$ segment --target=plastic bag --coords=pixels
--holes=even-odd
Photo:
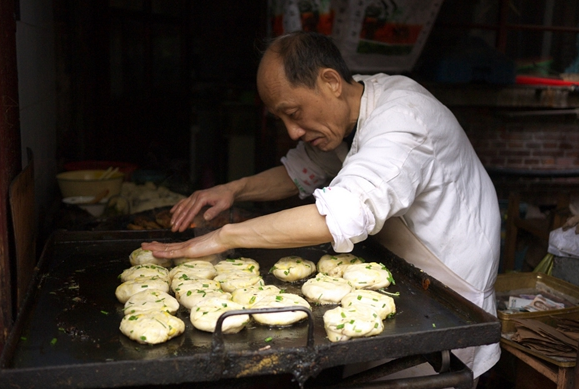
[[[548,275],[552,275],[553,266],[554,260],[554,255],[552,254],[547,254],[535,268],[533,272],[543,273]]]
[[[556,256],[563,257],[579,257],[579,235],[575,233],[575,229],[569,229],[565,231],[561,228],[559,228],[550,232],[548,252]]]

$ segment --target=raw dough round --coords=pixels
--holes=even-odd
[[[151,289],[147,289],[131,296],[126,302],[123,310],[125,315],[129,315],[141,314],[147,312],[165,311],[171,314],[175,314],[179,307],[179,302],[172,296],[167,293],[160,290]]]
[[[193,261],[185,262],[181,264],[174,267],[169,273],[169,277],[172,279],[182,277],[186,279],[183,275],[189,278],[194,279],[213,279],[217,274],[217,272],[212,264],[208,262],[204,261],[199,261],[195,260]]]
[[[346,267],[343,274],[343,278],[349,281],[352,285],[358,289],[365,289],[376,290],[389,286],[393,280],[391,272],[382,264],[374,262],[359,264],[353,264]]]
[[[122,282],[124,282],[141,277],[152,277],[157,276],[164,279],[169,280],[169,270],[163,266],[152,264],[146,264],[142,265],[136,265],[123,271],[119,276]]]
[[[367,305],[376,311],[381,319],[382,320],[386,319],[389,315],[394,314],[396,310],[394,299],[391,297],[372,290],[357,290],[350,293],[343,297],[341,303],[342,307],[347,308],[355,307],[357,308],[361,305]]]
[[[174,258],[173,261],[174,265],[180,265],[180,264],[192,261],[204,261],[213,264],[218,262],[220,258],[220,254],[210,254],[212,255],[202,256],[203,257],[189,258],[184,257],[182,258]]]
[[[333,342],[343,341],[357,337],[367,337],[377,335],[383,331],[384,327],[383,323],[378,314],[372,309],[367,306],[363,306],[359,308],[347,308],[339,307],[326,311],[323,316],[324,324],[328,339]]]
[[[243,288],[255,285],[264,285],[263,280],[261,276],[252,272],[242,271],[237,272],[221,273],[217,275],[214,280],[220,283],[222,289],[227,292],[232,292],[239,288]]]
[[[135,294],[145,290],[146,289],[153,289],[160,290],[167,293],[169,292],[169,282],[159,277],[155,276],[156,277],[141,277],[131,280],[124,282],[117,287],[115,293],[118,300],[123,304],[127,302],[129,298]]]
[[[244,307],[230,300],[215,297],[202,300],[191,312],[190,318],[194,327],[200,330],[208,332],[214,332],[217,320],[223,313],[232,310],[242,310]],[[226,318],[223,322],[222,331],[224,334],[236,333],[242,330],[250,320],[249,314],[241,314]]]
[[[305,299],[298,295],[290,293],[282,293],[275,295],[267,295],[262,298],[251,307],[254,308],[276,308],[287,307],[302,306],[311,310],[311,306]],[[288,311],[286,312],[256,314],[252,314],[253,319],[259,323],[274,326],[285,326],[290,325],[307,317],[306,313],[302,311]]]
[[[301,290],[308,301],[319,304],[339,304],[342,298],[347,294],[351,292],[355,289],[348,281],[342,278],[335,277],[331,277],[321,273],[318,273],[315,278],[310,279],[304,283]]]
[[[179,302],[186,308],[190,310],[200,303],[202,300],[211,298],[216,297],[224,299],[231,300],[231,294],[220,289],[190,289],[182,293],[179,297]]]
[[[232,293],[232,300],[248,308],[252,307],[256,303],[265,296],[272,295],[278,295],[281,291],[279,288],[273,285],[253,285],[247,287],[235,289]]]
[[[243,271],[251,272],[259,275],[260,266],[258,262],[250,258],[241,257],[236,259],[229,259],[223,260],[219,262],[214,266],[218,274],[225,273]]]
[[[220,283],[214,280],[198,279],[200,280],[186,280],[174,285],[176,286],[173,290],[177,299],[180,300],[181,296],[186,293],[190,290],[196,289],[213,290],[220,290],[221,288]]]
[[[169,340],[183,333],[185,328],[184,322],[180,319],[164,311],[151,312],[133,315],[125,315],[120,324],[120,329],[122,333],[131,339],[143,344],[158,344]]]
[[[316,266],[313,262],[304,259],[298,256],[288,256],[282,258],[276,262],[270,271],[274,276],[280,280],[288,282],[293,282],[301,280],[308,277],[316,271]]]
[[[141,249],[143,248],[138,248],[131,253],[129,257],[131,265],[136,266],[134,265],[149,264],[154,264],[159,265],[165,267],[171,267],[173,262],[171,258],[158,258],[153,256],[152,251]]]
[[[324,274],[341,277],[343,272],[343,268],[347,265],[357,263],[365,263],[364,259],[363,259],[352,254],[342,254],[330,255],[328,254],[321,257],[317,265],[317,271]]]

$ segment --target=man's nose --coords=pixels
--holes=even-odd
[[[286,128],[289,135],[292,140],[298,140],[304,135],[305,131],[298,125],[296,123],[286,122]]]

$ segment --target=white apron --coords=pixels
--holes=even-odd
[[[394,217],[386,220],[384,226],[380,232],[374,236],[376,240],[396,255],[424,271],[439,281],[443,283],[468,300],[481,307],[484,299],[494,293],[494,287],[487,291],[480,291],[458,276],[430,251],[406,225],[402,219],[398,217]],[[468,348],[453,350],[453,353],[472,370],[474,366],[474,358],[476,346]]]

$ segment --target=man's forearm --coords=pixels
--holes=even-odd
[[[284,166],[278,166],[252,176],[239,179],[226,184],[235,194],[235,201],[270,201],[284,199],[298,194],[298,190],[288,174]]]
[[[325,221],[325,217],[320,215],[315,205],[305,205],[249,220],[241,223],[224,225],[219,232],[219,242],[229,248],[285,248],[300,247],[331,242],[332,238]]]

